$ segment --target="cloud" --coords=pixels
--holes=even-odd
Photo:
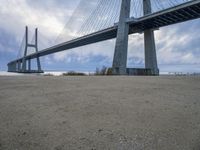
[[[200,23],[196,20],[192,21],[179,24],[166,27],[162,29],[162,28],[156,33],[156,37],[158,56],[158,60],[160,64],[196,64],[200,63],[199,58],[200,54],[199,49],[199,45],[200,35],[199,37],[200,30],[198,30],[198,25],[199,27]],[[196,30],[196,32],[192,31]]]
[[[61,0],[58,1],[54,0],[43,1],[35,0],[36,1],[28,0],[18,0],[20,1],[12,0],[1,0],[0,11],[0,29],[6,32],[12,33],[14,37],[17,37],[17,40],[19,44],[24,34],[25,29],[24,29],[26,25],[28,25],[30,34],[33,34],[34,30],[34,28],[39,27],[39,32],[40,32],[47,37],[46,41],[51,40],[56,38],[57,36],[62,30],[68,18],[69,18],[73,11],[79,1],[80,0],[74,0],[73,2]]]

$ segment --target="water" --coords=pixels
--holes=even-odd
[[[0,76],[19,76],[23,74],[15,73],[11,73],[4,71],[0,71]]]
[[[48,75],[48,74],[56,76],[61,76],[62,74],[68,72],[66,71],[45,71],[45,73],[37,74],[31,74],[34,75]],[[29,74],[16,73],[12,73],[4,71],[0,71],[0,76],[16,76],[27,75],[31,75]],[[90,72],[82,72],[89,75],[89,73],[92,73]]]

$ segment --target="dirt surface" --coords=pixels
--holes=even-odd
[[[2,76],[0,79],[0,150],[75,150],[79,149],[88,150],[200,150],[200,77],[171,77],[167,76],[159,77],[55,77],[33,76],[14,76],[10,77]]]

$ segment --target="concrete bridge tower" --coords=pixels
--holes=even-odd
[[[121,7],[120,16],[118,26],[116,42],[114,55],[113,62],[112,71],[113,75],[126,75],[127,73],[127,57],[128,45],[129,25],[127,21],[130,17],[130,4],[131,0],[122,0]],[[154,32],[152,29],[149,29],[144,31],[145,57],[145,69],[148,70],[147,76],[148,75],[159,75],[159,70],[157,64],[156,49],[155,45]],[[143,7],[144,15],[151,13],[151,4],[150,0],[143,0]]]
[[[118,26],[117,36],[116,41],[114,57],[113,61],[112,72],[115,75],[126,75],[127,58],[128,42],[129,25],[127,22],[127,20],[130,16],[130,1],[132,0],[122,0],[120,15]]]
[[[145,55],[145,67],[146,69],[150,69],[151,71],[151,75],[159,75],[159,70],[157,64],[156,48],[155,44],[154,31],[151,29],[149,29],[144,31],[144,39]],[[152,13],[151,6],[151,1],[149,0],[143,0],[143,9],[144,15],[146,15]]]
[[[37,60],[37,70],[32,70],[31,67],[31,58],[32,60],[31,56],[29,59],[27,56],[28,48],[34,48],[36,53],[38,53],[38,30],[36,27],[35,32],[35,40],[34,44],[28,42],[28,28],[26,25],[25,38],[25,45],[24,56],[20,59],[19,60],[8,63],[8,72],[12,72],[25,73],[43,73],[42,69],[41,71],[41,66],[39,56],[38,54],[36,58]],[[27,65],[28,62],[28,67]]]
[[[37,59],[37,70],[32,70],[31,67],[31,58],[27,59],[26,58],[28,50],[28,48],[30,48],[31,47],[35,49],[36,53],[38,53],[38,30],[36,27],[35,32],[35,43],[33,44],[29,44],[28,39],[28,28],[26,25],[25,38],[25,47],[24,56],[22,60],[22,67],[20,71],[20,72],[25,73],[43,73],[42,69],[41,71],[41,66],[39,56],[35,59]],[[27,66],[27,60],[28,62],[28,69]]]

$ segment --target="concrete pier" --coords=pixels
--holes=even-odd
[[[121,8],[120,17],[118,25],[117,37],[116,41],[114,57],[113,62],[113,67],[112,65],[113,71],[112,73],[115,75],[126,75],[127,56],[128,44],[128,38],[129,26],[126,21],[130,16],[130,0],[122,0]]]
[[[31,71],[31,60],[29,58],[28,63],[28,71]]]
[[[151,69],[151,74],[149,75],[159,75],[159,70],[157,64],[156,48],[155,43],[154,31],[151,29],[149,29],[144,31],[144,39],[145,55],[145,68],[147,69]],[[151,9],[151,1],[149,0],[143,0],[143,6],[144,15],[150,14],[152,10]]]

